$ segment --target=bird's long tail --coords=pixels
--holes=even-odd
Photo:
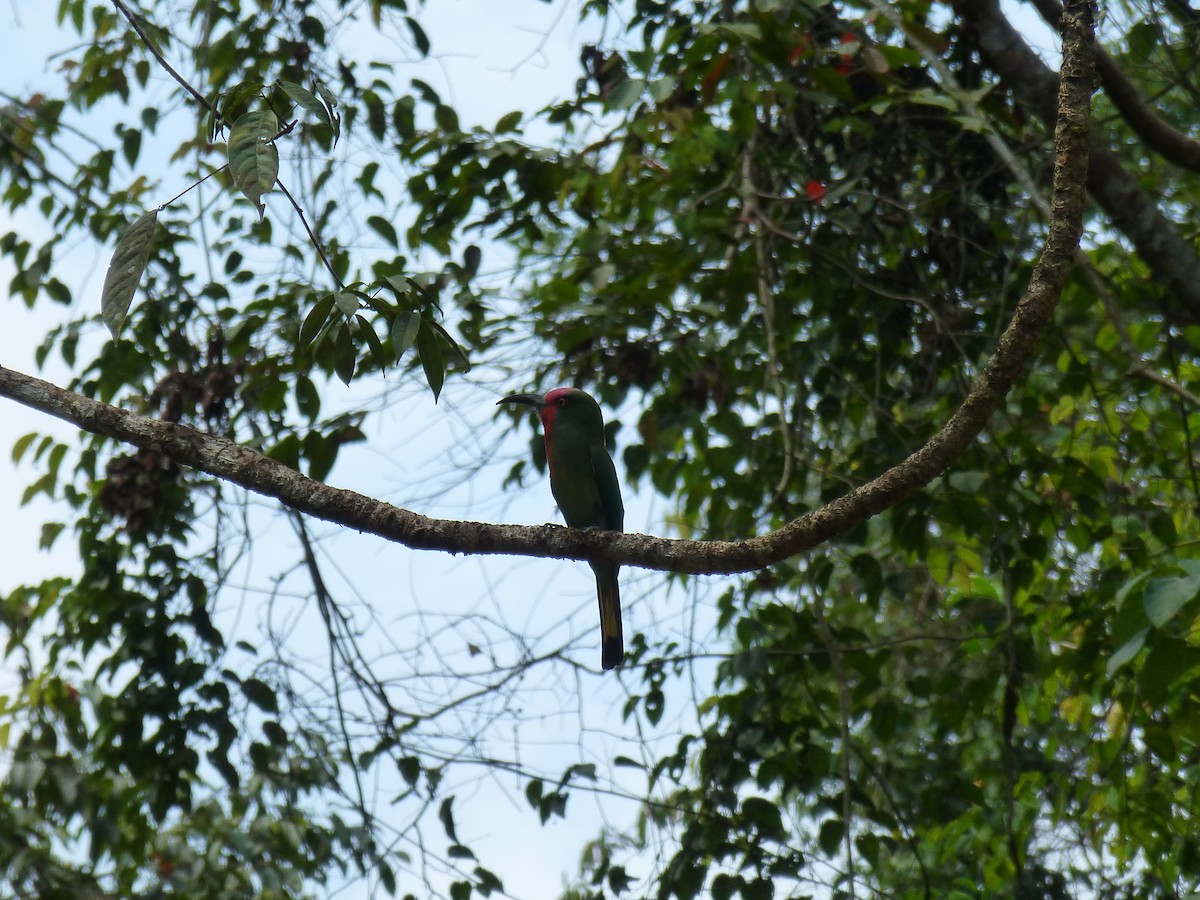
[[[621,664],[624,654],[620,599],[618,579],[618,567],[604,563],[592,565],[596,576],[600,618],[602,645],[602,668],[607,671]]]

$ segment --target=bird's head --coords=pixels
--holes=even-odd
[[[551,389],[544,397],[528,393],[513,394],[501,399],[497,404],[516,403],[531,406],[538,410],[545,432],[548,437],[552,434],[555,425],[559,420],[568,421],[573,425],[596,429],[603,434],[603,417],[598,403],[587,393],[578,389],[566,387]]]

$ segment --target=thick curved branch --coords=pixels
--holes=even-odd
[[[1170,125],[1148,104],[1112,57],[1102,49],[1096,48],[1096,68],[1102,87],[1123,119],[1147,146],[1168,161],[1180,167],[1200,172],[1200,142]],[[1053,27],[1057,27],[1062,10],[1059,0],[1031,0],[1044,20]]]
[[[233,441],[172,423],[140,416],[59,388],[42,380],[0,367],[0,394],[97,434],[163,454],[170,459],[280,501],[298,511],[419,549],[478,554],[501,554],[581,559],[608,559],[626,565],[686,573],[729,573],[762,569],[848,531],[874,515],[916,494],[942,473],[968,448],[1024,371],[1050,319],[1071,266],[1081,229],[1087,167],[1089,109],[1094,73],[1092,58],[1094,20],[1090,0],[1069,0],[1063,18],[1064,54],[1055,142],[1054,186],[1049,234],[1026,291],[994,353],[959,409],[925,446],[871,482],[770,534],[741,541],[688,541],[629,534],[433,519],[351,491],[324,485]]]
[[[1093,135],[1090,142],[1091,163],[1088,174],[1088,189],[1113,225],[1127,236],[1140,256],[1183,306],[1181,321],[1200,322],[1200,258],[1175,223],[1167,218],[1099,137]],[[985,62],[1011,89],[1016,97],[1047,123],[1054,121],[1055,111],[1056,79],[1053,71],[1042,62],[1004,15],[996,0],[953,0],[954,9],[963,17]]]

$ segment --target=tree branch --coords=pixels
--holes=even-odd
[[[1200,398],[1184,387],[1151,368],[1138,352],[1121,314],[1117,299],[1085,251],[1080,247],[1076,252],[1076,262],[1083,276],[1104,306],[1117,335],[1119,343],[1128,360],[1131,373],[1161,386],[1194,407],[1200,408]],[[869,6],[906,33],[906,39],[936,73],[943,87],[966,114],[984,122],[988,121],[970,92],[963,88],[952,71],[914,29],[909,28],[902,14],[885,0],[868,0]],[[1024,190],[1045,220],[1049,221],[1051,214],[1049,201],[1043,194],[1028,168],[990,124],[982,134],[996,154]],[[1058,27],[1062,11],[1058,0],[1034,0],[1045,16],[1053,10],[1053,26]],[[1096,64],[1103,84],[1108,88],[1108,81],[1104,73],[1105,60],[1110,69],[1115,69],[1115,63],[1097,46]]]
[[[1115,227],[1127,236],[1140,256],[1175,296],[1186,310],[1185,322],[1200,322],[1200,258],[1174,222],[1167,218],[1098,136],[1092,135],[1090,142],[1091,161],[1087,179],[1088,189]],[[970,30],[984,61],[1009,87],[1017,98],[1048,124],[1055,119],[1055,75],[1037,56],[1000,10],[997,0],[954,0],[954,7]]]
[[[968,448],[1024,371],[1050,319],[1071,266],[1081,230],[1088,156],[1089,103],[1093,84],[1093,12],[1089,0],[1070,0],[1063,17],[1064,60],[1059,90],[1059,114],[1055,137],[1054,185],[1049,234],[1026,291],[994,353],[956,413],[922,448],[872,481],[767,535],[740,541],[674,540],[643,535],[433,519],[351,491],[325,485],[233,441],[169,422],[147,418],[62,389],[40,379],[0,367],[0,394],[94,433],[162,454],[172,460],[278,500],[298,511],[418,549],[477,554],[500,554],[611,561],[622,564],[683,573],[734,573],[764,568],[848,531],[874,515],[913,496],[942,473]]]
[[[1128,125],[1147,146],[1168,161],[1180,167],[1200,172],[1200,142],[1171,126],[1147,103],[1111,56],[1099,47],[1096,52],[1096,67],[1103,89]],[[1044,20],[1053,27],[1057,27],[1062,8],[1058,0],[1031,0]]]
[[[137,18],[125,3],[120,0],[111,0],[114,6],[129,23],[144,45],[155,58],[162,68],[200,105],[215,116],[224,120],[220,112],[195,88],[173,68],[143,28]]]
[[[228,125],[232,124],[225,115],[182,76],[176,69],[172,67],[123,0],[111,0],[115,8],[124,16],[147,49],[166,72],[199,104],[220,122]],[[277,176],[275,182],[298,216],[321,261],[339,289],[344,289],[345,285],[332,264],[321,240],[307,221],[304,211],[281,179]],[[290,132],[296,123],[294,121],[269,141],[273,144],[278,138]],[[185,191],[158,207],[160,211],[187,192]],[[201,182],[197,182],[186,190],[191,190]],[[202,182],[215,173],[203,177]]]

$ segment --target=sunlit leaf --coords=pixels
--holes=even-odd
[[[1184,606],[1200,594],[1200,575],[1193,574],[1173,577],[1155,578],[1146,583],[1143,598],[1145,611],[1152,624],[1160,628],[1167,624]]]

